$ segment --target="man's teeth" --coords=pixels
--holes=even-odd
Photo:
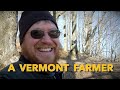
[[[53,49],[51,48],[48,48],[44,49],[39,49],[40,52],[49,52]]]

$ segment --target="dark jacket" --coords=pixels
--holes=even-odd
[[[30,64],[30,62],[22,56],[21,56],[19,60],[17,62],[13,63],[13,67],[14,66],[16,71],[15,72],[11,71],[13,72],[8,72],[9,65],[0,71],[0,78],[3,79],[62,79],[62,77],[63,73],[61,72],[54,72],[50,73],[42,72],[22,72],[20,69],[19,64]]]

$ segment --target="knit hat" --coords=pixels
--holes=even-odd
[[[33,24],[41,20],[49,20],[53,22],[56,26],[58,28],[57,24],[54,18],[50,13],[49,11],[24,11],[21,16],[20,20],[19,21],[19,29],[20,35],[19,33],[20,45],[21,45],[23,41],[24,37],[26,33]]]

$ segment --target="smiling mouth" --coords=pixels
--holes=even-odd
[[[38,50],[41,52],[50,52],[54,49],[52,48],[39,48]]]

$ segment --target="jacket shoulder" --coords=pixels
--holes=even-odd
[[[16,61],[18,62],[12,63],[8,65],[0,71],[0,79],[11,79],[17,77],[17,74],[21,73],[20,72],[19,64],[23,64],[24,63],[20,61]],[[15,72],[13,71],[8,71],[8,70],[10,66],[11,64],[15,70]]]

